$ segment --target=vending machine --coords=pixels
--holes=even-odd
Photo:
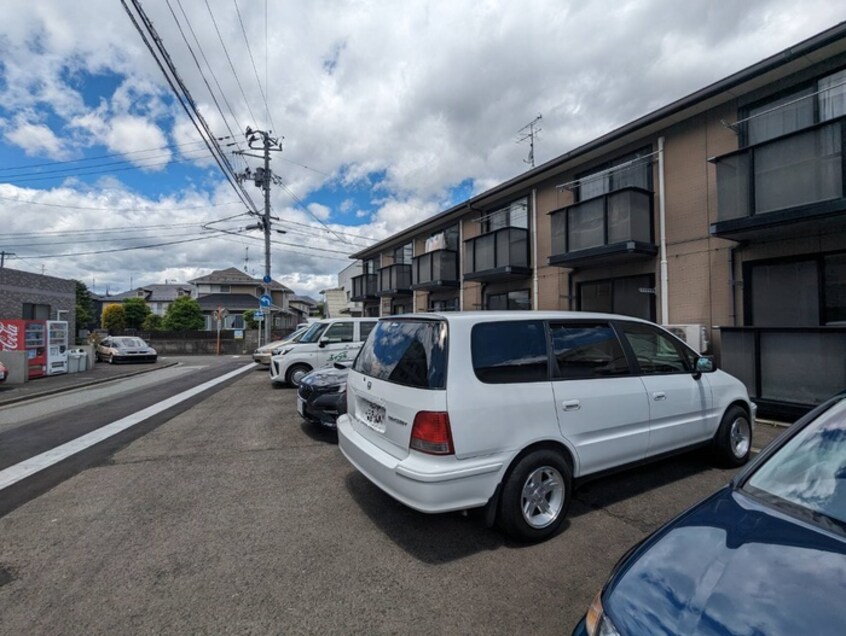
[[[48,342],[46,365],[46,371],[47,375],[54,375],[68,372],[68,323],[65,321],[47,321],[46,326]]]
[[[24,320],[24,346],[27,356],[27,377],[30,379],[44,376],[46,373],[46,362],[47,354],[45,320]]]

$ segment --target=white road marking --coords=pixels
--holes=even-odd
[[[240,368],[190,389],[121,419],[106,425],[89,433],[0,471],[0,491],[34,474],[70,457],[135,425],[212,387],[256,367],[254,363]]]

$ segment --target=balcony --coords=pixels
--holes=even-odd
[[[412,292],[411,285],[412,271],[412,266],[408,264],[396,264],[384,267],[379,270],[380,284],[379,283],[378,295],[384,297],[390,297],[404,295],[410,295]]]
[[[516,279],[523,278],[531,274],[529,262],[528,230],[524,228],[507,227],[465,241],[465,251],[464,276],[465,280],[486,281]]]
[[[846,327],[721,327],[721,368],[744,382],[752,399],[758,404],[760,414],[792,420],[846,387]]]
[[[846,214],[846,200],[843,189],[842,120],[805,129],[713,159],[717,172],[718,213],[716,222],[711,224],[710,231],[712,235],[738,240],[779,238],[794,235],[804,227],[820,232],[843,224]]]
[[[378,278],[376,274],[366,274],[352,277],[352,291],[350,300],[354,302],[359,302],[369,300],[373,300],[378,298],[377,292]]]
[[[458,264],[458,256],[457,251],[442,249],[429,252],[413,259],[413,274],[412,289],[427,290],[434,290],[445,287],[459,287]]]
[[[652,257],[658,252],[653,242],[652,219],[652,192],[636,187],[628,187],[551,212],[552,238],[552,253],[548,260],[549,264],[570,267],[596,265],[605,265]]]

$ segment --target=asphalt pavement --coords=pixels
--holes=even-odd
[[[0,518],[0,634],[126,633],[513,633],[568,634],[620,555],[649,532],[728,481],[734,472],[714,468],[707,453],[697,451],[580,486],[561,534],[544,543],[528,546],[511,542],[495,530],[486,528],[477,514],[423,515],[396,503],[355,471],[338,451],[333,434],[304,423],[296,415],[294,390],[271,387],[266,371],[257,368]],[[778,434],[780,429],[758,425],[754,446],[759,448]]]

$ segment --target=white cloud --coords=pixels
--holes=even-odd
[[[36,124],[24,122],[17,125],[14,129],[5,131],[4,138],[22,148],[27,156],[45,156],[57,160],[65,159],[69,154],[64,142],[47,126],[43,124]]]

